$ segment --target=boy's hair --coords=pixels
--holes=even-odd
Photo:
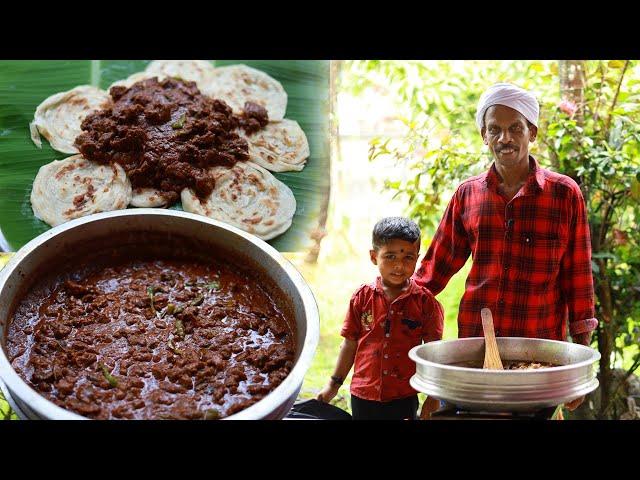
[[[398,239],[407,241],[413,243],[420,240],[421,234],[419,228],[415,222],[407,218],[401,217],[386,217],[377,222],[373,228],[372,243],[374,250],[377,250],[391,240]]]

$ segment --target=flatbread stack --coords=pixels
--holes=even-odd
[[[135,188],[132,193],[132,197],[129,205],[141,208],[150,208],[165,207],[169,205],[169,200],[162,191],[157,190],[153,188]]]
[[[287,93],[279,82],[265,73],[245,65],[234,65],[215,68],[207,60],[158,60],[150,63],[147,68],[111,85],[128,87],[141,80],[156,77],[161,80],[169,76],[195,82],[203,94],[225,101],[239,115],[247,101],[266,107],[270,122],[265,128],[249,136],[241,128],[236,132],[248,142],[250,161],[237,163],[234,167],[215,167],[209,172],[215,177],[215,188],[207,198],[200,200],[191,189],[182,190],[181,199],[185,211],[201,214],[230,224],[266,240],[276,237],[290,228],[296,208],[296,200],[291,190],[269,172],[302,171],[310,154],[308,140],[298,122],[284,118],[287,106]],[[41,167],[34,183],[31,199],[35,216],[54,226],[69,220],[93,213],[124,208],[128,205],[135,207],[169,207],[169,201],[163,192],[150,188],[132,189],[124,171],[119,165],[108,166],[95,164],[78,155],[59,161]],[[73,142],[81,132],[80,124],[89,113],[107,107],[112,100],[107,92],[91,86],[82,86],[49,97],[37,109],[30,128],[33,141],[40,147],[39,133],[46,138],[54,149],[66,153],[79,153]]]
[[[201,91],[209,85],[214,68],[210,62],[202,60],[157,60],[150,63],[144,71],[135,73],[130,76],[126,79],[115,82],[109,87],[118,86],[124,86],[128,88],[135,83],[139,81],[155,77],[160,81],[168,77],[172,77],[188,81],[194,81]]]
[[[112,99],[107,92],[92,86],[86,85],[77,87],[69,91],[56,94],[49,97],[37,107],[33,121],[30,127],[32,140],[40,148],[41,144],[38,132],[44,136],[50,143],[52,148],[63,153],[78,153],[78,149],[74,145],[75,138],[82,132],[81,124],[85,117],[93,111],[108,107]]]
[[[255,163],[269,170],[277,172],[292,171],[299,171],[303,169],[306,161],[310,154],[307,137],[297,122],[286,119],[279,122],[271,122],[263,129],[251,135],[246,135],[240,128],[237,133],[248,141],[250,160]]]
[[[206,95],[223,100],[237,113],[241,113],[246,101],[250,101],[263,106],[268,112],[270,121],[279,121],[283,119],[286,111],[287,101],[287,94],[280,83],[265,73],[245,65],[232,65],[214,69],[210,83],[202,91]]]
[[[264,240],[272,239],[285,231],[290,227],[296,208],[296,200],[291,190],[266,170],[250,162],[239,162],[231,168],[215,167],[209,170],[215,179],[215,186],[211,194],[202,202],[191,189],[184,189],[181,194],[182,206],[185,211],[204,215],[230,224],[255,235]]]
[[[41,167],[34,181],[31,196],[32,206],[35,216],[53,227],[70,220],[94,213],[123,209],[130,203],[132,191],[131,185],[125,173],[124,169],[117,164],[109,165],[101,165],[88,161],[79,154],[60,161],[54,161]]]

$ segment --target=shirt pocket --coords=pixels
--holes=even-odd
[[[547,290],[551,284],[555,282],[559,273],[561,264],[566,248],[566,240],[560,236],[538,233],[523,233],[521,237],[522,247],[522,257],[524,268],[529,271],[528,278],[535,291],[541,293]]]
[[[408,380],[415,372],[415,363],[409,359],[408,354],[409,350],[415,346],[421,344],[423,331],[423,320],[414,319],[407,317],[403,317],[399,323],[398,331],[396,339],[395,357],[395,361],[397,365],[398,378],[401,380]]]

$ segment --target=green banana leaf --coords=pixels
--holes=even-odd
[[[29,124],[32,120],[36,107],[48,96],[86,83],[105,89],[115,81],[145,69],[150,61],[61,61],[49,60],[45,61],[0,61],[0,250],[15,251],[32,239],[51,227],[34,217],[30,202],[32,183],[40,166],[70,156],[53,150],[44,137],[39,150],[30,139]],[[297,209],[290,230],[268,242],[280,251],[299,251],[307,249],[311,244],[310,233],[316,226],[322,198],[328,192],[329,172],[329,140],[328,136],[329,94],[329,61],[254,61],[226,60],[212,62],[217,66],[243,63],[263,71],[280,81],[288,95],[286,118],[297,120],[308,137],[311,154],[306,166],[301,172],[274,173],[276,177],[290,187],[297,201]],[[182,209],[179,203],[171,208]]]

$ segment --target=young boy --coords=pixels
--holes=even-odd
[[[373,283],[363,285],[353,294],[341,332],[344,339],[333,376],[316,398],[326,403],[334,398],[355,361],[355,366],[351,384],[352,419],[417,419],[418,398],[415,390],[410,386],[409,379],[415,372],[415,364],[408,356],[408,351],[413,347],[422,343],[441,339],[443,328],[443,311],[441,305],[427,289],[419,286],[412,280],[420,248],[420,232],[418,226],[411,220],[399,217],[389,217],[381,220],[374,226],[370,254],[371,262],[377,266],[380,274]],[[429,418],[430,412],[437,409],[439,402],[428,398],[422,409],[421,418]]]

